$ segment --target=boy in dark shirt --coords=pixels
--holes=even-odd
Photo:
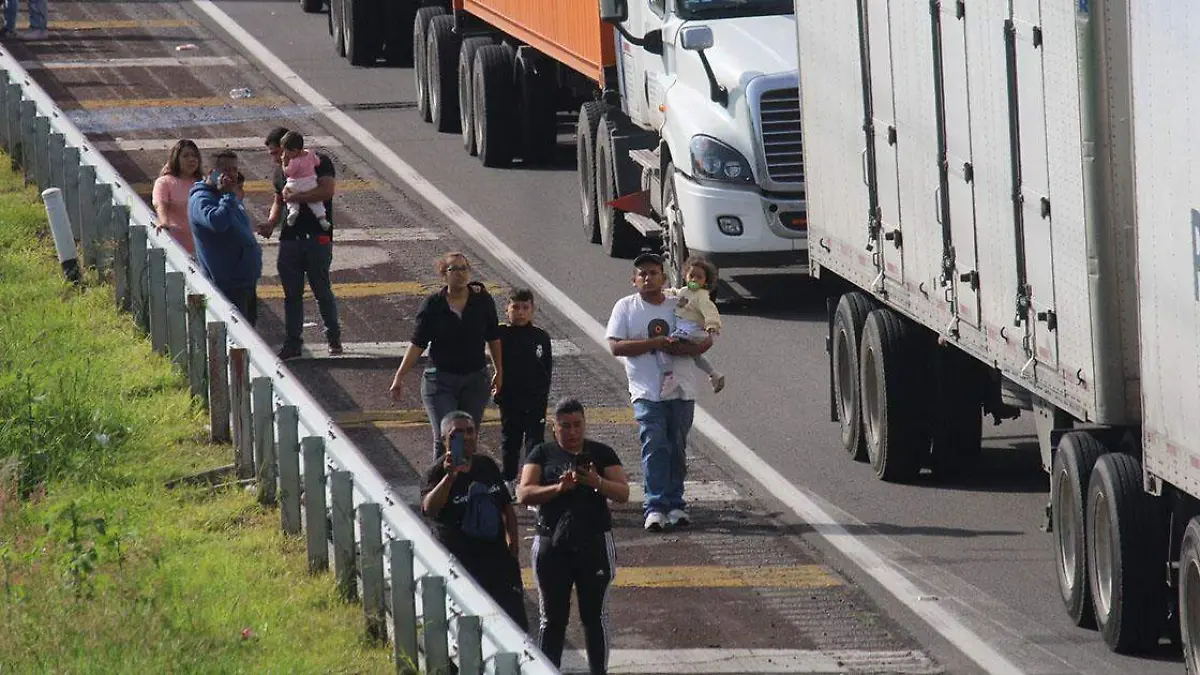
[[[502,393],[495,398],[501,414],[501,437],[504,479],[513,495],[523,447],[526,454],[544,440],[546,411],[552,372],[552,359],[550,338],[547,332],[532,323],[535,310],[534,297],[531,290],[522,288],[513,290],[509,297],[507,313],[508,324],[500,324],[501,355],[505,382]]]

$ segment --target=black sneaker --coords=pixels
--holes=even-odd
[[[343,347],[340,341],[335,340],[328,343],[328,352],[330,356],[341,356],[344,352]]]
[[[286,345],[277,352],[277,358],[283,361],[294,359],[300,357],[302,353],[300,346],[288,346]]]

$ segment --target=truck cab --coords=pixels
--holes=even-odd
[[[629,123],[657,137],[654,151],[631,154],[643,170],[639,188],[644,191],[657,222],[672,284],[681,281],[681,263],[690,254],[702,254],[721,267],[778,267],[807,264],[807,227],[795,36],[794,4],[786,0],[633,0],[629,2],[602,2],[602,18],[614,26],[620,106]],[[626,220],[642,231],[645,214],[625,212]]]

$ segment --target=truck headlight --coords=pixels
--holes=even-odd
[[[698,178],[736,183],[753,183],[754,179],[750,164],[742,154],[733,148],[709,136],[697,135],[692,138],[690,144],[693,172]]]

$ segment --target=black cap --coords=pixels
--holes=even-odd
[[[633,263],[635,267],[639,267],[645,263],[654,263],[661,267],[665,267],[664,259],[660,254],[648,251],[640,254],[634,259]]]

